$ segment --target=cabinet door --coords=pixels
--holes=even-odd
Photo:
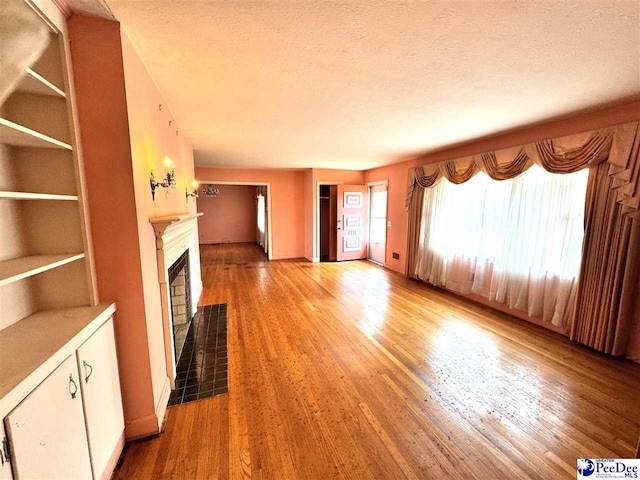
[[[76,364],[73,357],[69,357],[5,418],[5,426],[11,443],[14,478],[19,479],[88,479],[92,477],[85,427],[81,392]]]
[[[116,353],[113,321],[111,318],[83,344],[77,351],[78,368],[81,375],[81,383],[92,466],[95,480],[101,478],[124,430],[124,422]]]

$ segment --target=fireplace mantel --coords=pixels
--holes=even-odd
[[[172,231],[188,224],[192,221],[203,215],[203,213],[196,213],[194,214],[182,214],[163,216],[150,217],[149,220],[152,225],[153,226],[156,238],[157,249],[162,250],[166,240],[165,236],[170,234]]]
[[[158,278],[161,296],[161,307],[164,333],[166,365],[172,389],[175,388],[176,362],[174,346],[172,315],[170,308],[170,285],[168,273],[169,268],[183,253],[188,252],[188,259],[191,290],[191,305],[196,306],[202,291],[202,282],[200,274],[200,261],[198,241],[197,219],[204,214],[195,212],[194,214],[184,214],[150,217],[149,221],[154,229],[156,239]]]

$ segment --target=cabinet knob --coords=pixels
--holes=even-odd
[[[92,366],[89,364],[84,360],[83,361],[83,365],[85,368],[85,375],[86,373],[85,379],[85,383],[88,383],[89,379],[93,372]],[[88,369],[88,373],[87,371]]]
[[[73,400],[74,398],[75,400],[78,389],[77,385],[73,379],[72,373],[71,375],[70,373],[69,380],[69,391]]]

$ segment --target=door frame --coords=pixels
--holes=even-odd
[[[312,261],[315,263],[320,262],[320,244],[321,236],[320,231],[321,227],[320,212],[321,211],[320,204],[320,187],[323,185],[332,186],[343,185],[345,182],[334,182],[318,181],[316,183],[315,204],[316,216],[314,224],[314,239],[312,257]]]
[[[268,260],[272,260],[273,249],[272,230],[272,212],[271,207],[272,203],[270,182],[260,182],[238,181],[222,181],[203,179],[198,178],[197,180],[200,185],[208,184],[219,185],[257,186],[266,186],[267,190],[267,211],[268,247]]]
[[[368,226],[369,232],[367,232],[368,236],[367,245],[367,260],[378,265],[385,266],[386,262],[387,231],[389,197],[388,194],[388,179],[378,181],[370,182],[369,181],[366,185],[368,189],[369,198],[367,214],[369,219],[369,224]],[[370,259],[370,247],[369,249],[370,241],[371,215],[371,187],[383,185],[386,187],[387,194],[386,211],[385,220],[386,218],[385,229],[385,263],[380,264]]]

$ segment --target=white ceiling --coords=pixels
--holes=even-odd
[[[635,98],[640,94],[640,1],[448,1],[409,2],[374,0],[350,2],[292,1],[105,0],[115,17],[120,20],[195,150],[197,165],[296,168],[312,167],[362,169],[392,163],[410,154],[430,151],[548,119]]]

